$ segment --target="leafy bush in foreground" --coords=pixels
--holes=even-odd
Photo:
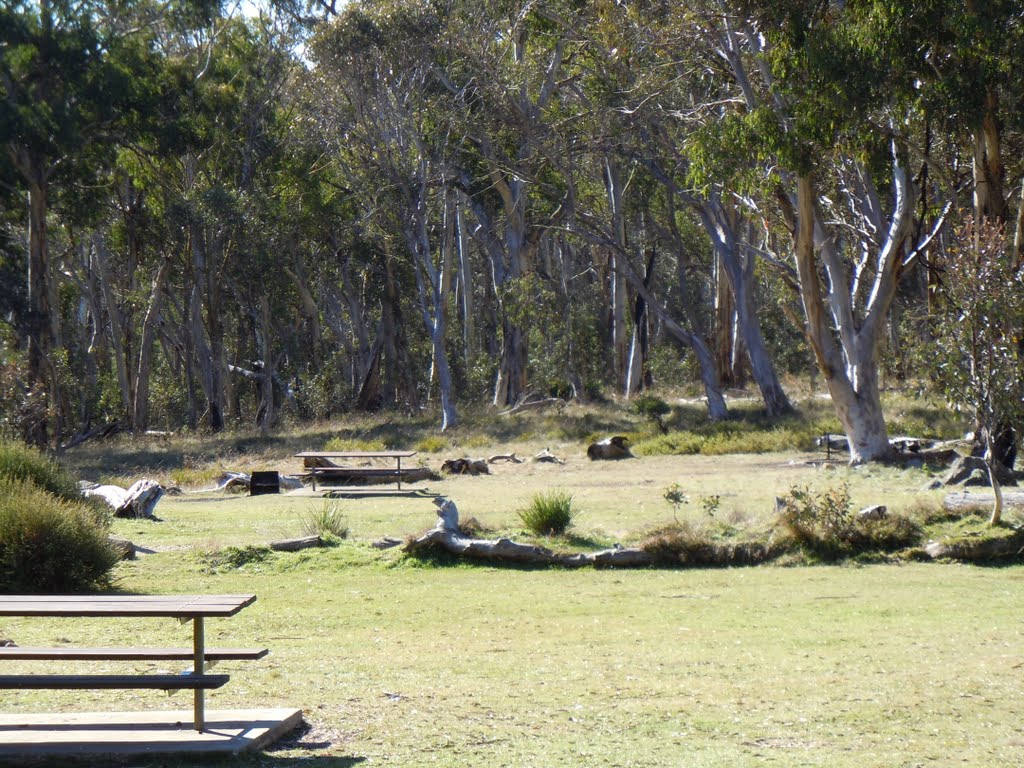
[[[529,505],[518,513],[520,518],[528,530],[537,535],[558,535],[564,533],[572,523],[577,513],[571,494],[563,491],[551,491],[534,495]]]
[[[28,482],[0,483],[0,590],[7,592],[65,593],[87,590],[110,585],[110,572],[119,559],[119,554],[109,541],[106,526],[99,521],[93,509],[83,502],[60,499]]]
[[[80,501],[82,496],[75,480],[53,461],[38,450],[17,442],[2,442],[0,446],[0,484],[16,484],[27,481],[57,497],[71,501]]]

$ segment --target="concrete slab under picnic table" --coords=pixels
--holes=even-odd
[[[0,714],[0,759],[15,756],[135,755],[194,754],[236,754],[265,747],[295,729],[302,721],[302,710],[286,708],[221,710],[206,711],[206,728],[200,733],[192,728],[192,710],[110,713],[46,713]]]

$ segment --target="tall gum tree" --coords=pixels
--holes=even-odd
[[[703,16],[695,27],[732,72],[730,97],[743,105],[716,125],[707,125],[705,137],[771,167],[765,175],[776,180],[774,205],[792,236],[792,254],[804,316],[804,331],[848,439],[852,464],[892,457],[880,396],[878,359],[898,281],[943,226],[950,201],[928,228],[915,226],[918,191],[909,165],[915,130],[919,124],[915,85],[903,62],[922,55],[914,46],[914,36],[894,22],[892,8],[883,4],[809,6],[797,2],[734,4],[752,9],[749,15],[718,14]],[[891,187],[889,199],[878,190]]]

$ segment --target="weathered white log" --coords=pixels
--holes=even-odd
[[[163,488],[153,480],[140,480],[135,483],[127,490],[118,486],[110,485],[103,485],[83,490],[83,496],[101,498],[114,509],[114,514],[119,517],[152,518],[155,505],[163,495]]]
[[[576,553],[570,554],[556,553],[543,547],[518,543],[506,538],[494,540],[480,539],[466,536],[459,530],[459,513],[454,502],[444,497],[438,497],[432,501],[438,508],[438,521],[434,528],[418,538],[408,541],[403,550],[409,554],[438,547],[456,556],[482,560],[568,567],[601,566],[633,567],[650,565],[654,561],[649,554],[641,550],[616,548],[593,553]]]
[[[103,499],[108,505],[115,509],[121,506],[124,502],[127,496],[127,492],[124,488],[113,485],[98,485],[93,487],[83,489],[82,494],[87,497],[95,497]]]
[[[518,403],[509,409],[498,414],[504,416],[511,415],[524,410],[531,409],[537,409],[547,407],[555,407],[559,410],[563,410],[566,406],[566,401],[560,398],[548,398]]]
[[[887,516],[887,507],[884,505],[873,505],[860,510],[857,516],[862,521],[877,521],[885,519]]]
[[[943,501],[943,505],[946,510],[957,512],[962,512],[991,509],[994,501],[994,494],[990,492],[970,492],[964,491],[946,495]],[[1024,509],[1024,491],[1009,491],[1003,490],[1003,497],[1004,508],[1016,507]]]
[[[144,479],[136,482],[127,490],[125,499],[119,506],[115,507],[114,515],[119,517],[154,518],[153,510],[163,494],[163,490],[159,483],[152,480]]]
[[[269,544],[270,548],[275,551],[297,551],[309,548],[324,546],[324,542],[319,535],[308,536],[290,539],[274,541]]]
[[[564,460],[560,459],[549,451],[549,449],[545,448],[531,459],[533,462],[544,463],[549,463],[564,464]]]

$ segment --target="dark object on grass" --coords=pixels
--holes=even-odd
[[[489,474],[489,468],[486,460],[480,459],[459,458],[445,461],[442,465],[441,471],[447,474],[470,475]]]
[[[628,445],[629,439],[624,436],[613,436],[601,440],[589,446],[587,452],[588,457],[592,460],[614,460],[634,457],[630,451]]]
[[[251,474],[249,488],[251,496],[271,494],[279,494],[281,486],[279,473],[276,471],[253,471]]]

